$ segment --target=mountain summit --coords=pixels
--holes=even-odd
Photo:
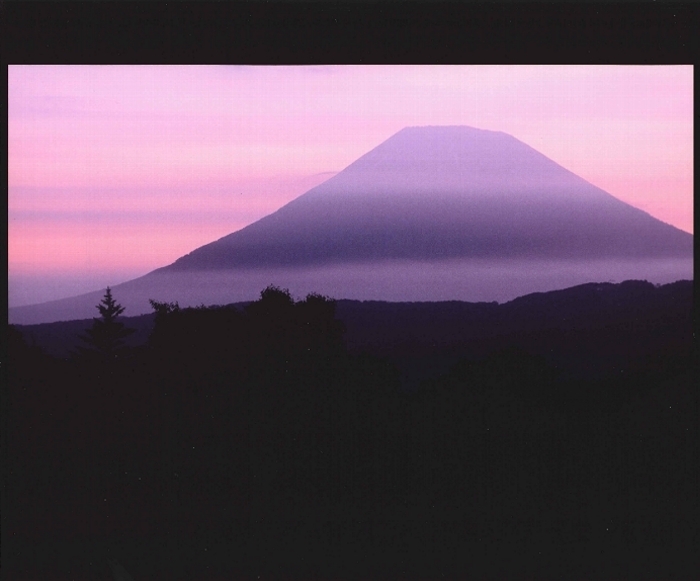
[[[621,201],[579,177],[508,134],[462,126],[433,126],[405,128],[328,180],[268,216],[240,230],[197,249],[159,271],[206,270],[367,262],[382,259],[405,259],[426,260],[460,258],[546,258],[679,257],[692,255],[692,236]]]

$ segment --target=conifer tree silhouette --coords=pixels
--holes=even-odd
[[[101,318],[94,318],[92,327],[86,331],[86,334],[79,337],[90,347],[79,347],[80,355],[89,356],[106,361],[114,361],[124,349],[124,339],[136,331],[128,328],[116,318],[124,312],[125,308],[116,302],[111,293],[111,289],[107,287],[106,292],[100,304],[96,306],[100,313]]]

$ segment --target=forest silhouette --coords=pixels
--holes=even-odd
[[[689,516],[696,501],[697,389],[693,382],[692,282],[657,287],[641,282],[574,289],[577,316],[561,318],[562,294],[548,293],[521,298],[500,312],[509,324],[487,318],[502,306],[458,304],[419,306],[367,303],[344,321],[338,317],[339,302],[314,293],[295,301],[287,290],[271,286],[247,306],[182,308],[176,303],[152,302],[155,318],[148,342],[137,347],[120,344],[130,333],[117,298],[107,292],[83,348],[67,358],[53,357],[27,342],[19,327],[8,328],[8,370],[3,396],[7,412],[7,531],[30,542],[53,538],[169,538],[176,554],[204,579],[205,556],[188,552],[201,538],[232,544],[230,560],[219,571],[243,571],[284,547],[298,555],[305,550],[405,551],[415,542],[425,551],[456,550],[468,543],[654,543],[658,546],[680,546],[697,538],[697,523]],[[472,318],[472,337],[444,323],[461,309]],[[348,326],[362,324],[373,341],[348,342]],[[437,328],[465,342],[436,344]]]

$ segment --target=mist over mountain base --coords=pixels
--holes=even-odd
[[[300,298],[313,291],[337,299],[400,301],[434,301],[455,300],[471,302],[505,302],[529,293],[556,290],[590,282],[617,282],[634,279],[660,284],[693,278],[693,258],[646,259],[567,260],[505,260],[465,259],[427,262],[397,261],[290,268],[242,269],[218,271],[190,271],[171,273],[153,273],[132,281],[112,286],[115,297],[125,306],[127,317],[152,312],[148,299],[164,302],[179,302],[180,306],[212,305],[255,300],[262,289],[271,284],[288,289],[293,296]],[[9,308],[10,324],[29,324],[90,318],[96,315],[95,307],[104,291],[100,289],[92,293],[37,305]]]
[[[101,288],[123,281],[135,279],[145,274],[148,269],[142,269],[138,271],[112,271],[95,273],[91,272],[87,273],[64,272],[58,273],[15,273],[10,270],[8,274],[8,307],[13,308],[21,306],[33,305],[77,296],[92,292],[96,289]]]
[[[654,283],[663,284],[677,280],[693,278],[692,262],[686,259],[640,260],[553,261],[535,260],[492,260],[462,259],[436,262],[388,261],[371,264],[344,265],[282,270],[251,270],[225,273],[211,272],[184,275],[189,288],[175,291],[181,296],[192,293],[191,304],[197,304],[200,296],[221,296],[214,302],[225,303],[233,295],[235,301],[257,299],[257,293],[269,283],[288,288],[293,295],[301,298],[310,292],[316,292],[340,299],[396,301],[435,301],[458,300],[470,302],[504,302],[532,292],[544,292],[588,282],[620,282],[631,279],[644,279]],[[173,288],[181,282],[174,278]]]

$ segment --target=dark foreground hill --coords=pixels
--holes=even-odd
[[[479,357],[497,348],[518,345],[545,355],[553,362],[566,361],[577,373],[592,374],[600,366],[610,366],[622,351],[628,359],[647,363],[650,357],[661,358],[691,343],[692,280],[654,286],[646,281],[627,281],[619,284],[591,283],[557,291],[530,294],[505,303],[472,303],[457,301],[403,303],[337,300],[336,316],[345,326],[344,341],[351,352],[366,352],[388,357],[400,368],[406,381],[414,383],[425,375],[420,369],[427,365],[426,374],[433,364],[445,369],[466,353]],[[17,326],[27,342],[43,349],[52,356],[65,358],[81,344],[79,337],[91,326],[92,319]],[[146,344],[155,322],[154,314],[123,318],[124,323],[137,331],[126,342],[134,347]],[[574,335],[581,341],[584,336],[591,348],[597,349],[598,358],[587,360],[574,351],[567,354],[563,338]],[[241,310],[250,303],[235,303],[226,308]],[[668,341],[663,351],[658,341]],[[618,338],[615,333],[626,333],[625,339]]]
[[[312,296],[298,302],[282,291],[269,289],[253,304],[185,310],[159,304],[147,346],[126,351],[116,360],[50,358],[26,343],[17,328],[10,328],[8,370],[2,398],[7,411],[6,482],[3,536],[10,539],[11,558],[3,557],[3,569],[21,578],[104,579],[106,557],[116,558],[135,579],[307,578],[435,578],[436,571],[447,578],[685,578],[697,541],[697,395],[692,320],[692,282],[684,281],[658,287],[638,280],[617,285],[595,284],[522,297],[504,305],[455,303],[405,304],[334,302]]]

